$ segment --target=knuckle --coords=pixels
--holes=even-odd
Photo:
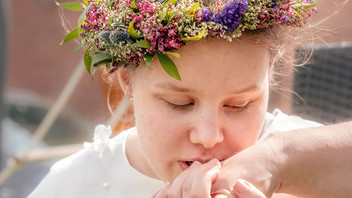
[[[182,189],[182,192],[185,194],[191,194],[192,193],[191,190],[191,186],[189,185],[184,185]]]
[[[177,192],[174,190],[169,190],[166,194],[168,198],[176,198],[177,196]]]

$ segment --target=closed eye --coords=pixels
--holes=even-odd
[[[224,107],[229,108],[231,110],[238,111],[242,111],[248,108],[249,104],[248,102],[247,104],[246,104],[242,106],[238,106],[224,105]]]
[[[194,104],[194,102],[192,102],[185,104],[176,104],[169,102],[165,100],[164,100],[166,104],[170,109],[175,110],[186,110],[193,106]]]

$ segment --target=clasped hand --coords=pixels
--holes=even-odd
[[[171,183],[167,183],[166,186],[154,195],[153,198],[235,198],[265,198],[265,195],[253,185],[246,181],[241,179],[237,179],[231,187],[231,181],[226,181],[226,178],[231,178],[230,174],[225,177],[222,175],[222,164],[216,159],[214,159],[204,164],[198,162],[194,162],[188,169],[184,171]]]

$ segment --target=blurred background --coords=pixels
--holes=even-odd
[[[0,0],[0,72],[1,154],[0,158],[1,168],[5,167],[8,158],[26,150],[34,133],[49,110],[54,104],[70,77],[81,63],[82,52],[72,53],[77,43],[71,42],[61,46],[59,44],[67,33],[63,26],[60,16],[64,15],[67,19],[67,24],[75,25],[80,13],[69,11],[63,11],[57,7],[54,0]],[[328,36],[323,37],[324,42],[318,39],[316,49],[313,56],[312,69],[288,71],[288,75],[282,79],[282,83],[287,89],[272,93],[270,110],[277,107],[287,113],[306,114],[307,118],[317,118],[317,115],[333,115],[328,118],[324,117],[316,121],[334,122],[351,118],[352,106],[351,102],[352,84],[352,53],[351,49],[352,35],[352,2],[342,4],[345,0],[320,0],[318,7],[319,14],[315,15],[313,19],[316,22],[331,17],[325,24],[326,29],[331,30]],[[84,73],[72,95],[43,140],[36,147],[44,148],[75,144],[92,140],[95,124],[106,123],[110,115],[106,97],[107,87],[103,80],[96,74],[93,83],[88,74]],[[57,158],[53,158],[49,160],[35,160],[22,166],[8,178],[0,188],[0,198],[22,198],[27,196],[44,176]],[[328,97],[316,95],[332,91],[322,88],[312,96],[312,88],[317,87],[314,83],[321,85],[331,85],[335,83],[337,87],[344,88],[335,94],[340,110],[334,110],[334,115],[313,108],[328,109],[323,105],[331,104]],[[330,76],[334,71],[329,70],[332,64],[339,64],[343,70],[337,72],[335,79],[321,80],[321,76],[313,77],[306,73],[314,70],[315,65],[326,65],[328,71],[324,72]],[[334,83],[336,79],[343,79],[342,86],[340,82]],[[312,86],[307,80],[315,79]],[[344,117],[340,118],[335,116],[341,115],[344,109]],[[323,98],[324,102],[318,102],[317,98]],[[313,107],[317,103],[321,105],[317,107]],[[309,115],[313,111],[319,113]],[[336,91],[336,87],[329,87]],[[295,74],[297,72],[305,76]],[[287,90],[293,90],[296,94]],[[311,98],[313,103],[308,102]],[[299,79],[293,82],[294,78]],[[338,10],[337,14],[333,15]]]

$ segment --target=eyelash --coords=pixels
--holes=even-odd
[[[170,109],[175,110],[186,110],[195,104],[194,103],[194,102],[189,103],[184,105],[179,105],[171,103],[165,100],[166,104]],[[249,103],[245,104],[247,105],[241,106],[233,106],[225,105],[225,107],[228,107],[232,109],[233,110],[239,111],[243,111],[247,109],[249,105]]]
[[[186,110],[195,104],[194,103],[194,102],[189,103],[184,105],[179,105],[171,103],[167,101],[165,101],[167,106],[171,109],[174,110]]]
[[[247,109],[249,105],[249,103],[245,104],[247,105],[241,106],[232,106],[226,105],[226,107],[228,107],[232,109],[232,110],[243,111]]]

